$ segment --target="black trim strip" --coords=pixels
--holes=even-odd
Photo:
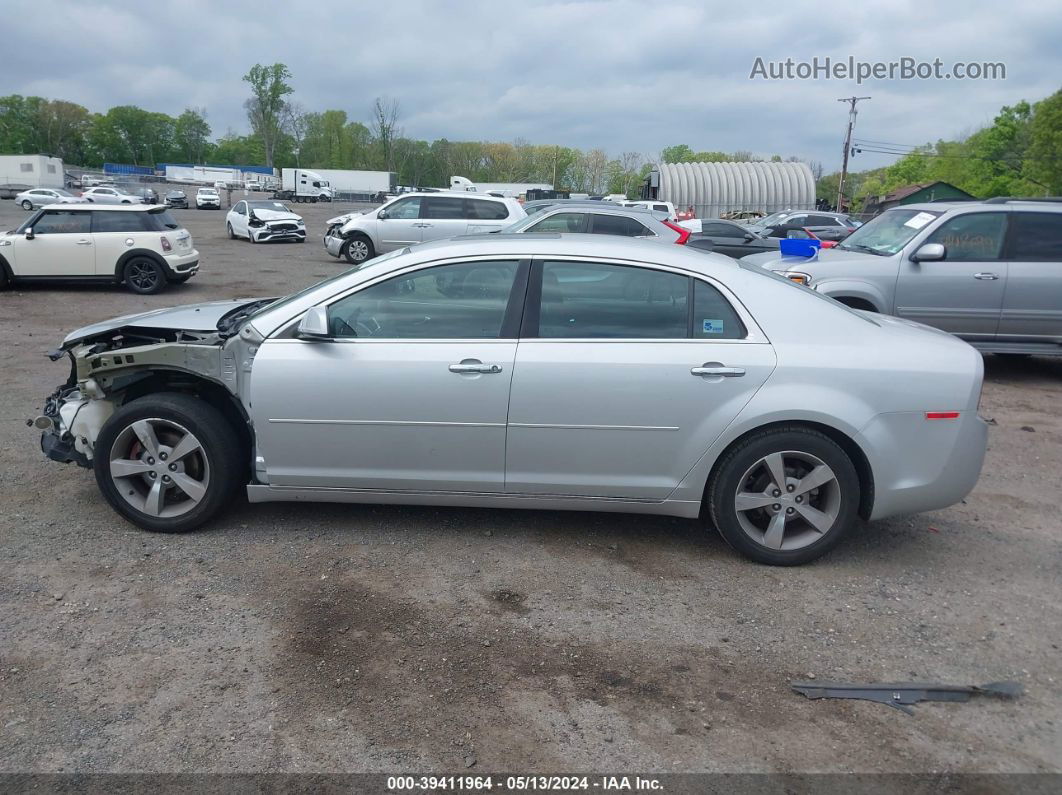
[[[518,266],[508,300],[500,331],[499,338],[504,339],[517,339],[520,333],[521,325],[525,310],[525,304],[531,261],[530,259],[523,259],[518,262]]]
[[[543,263],[541,259],[531,259],[530,277],[527,286],[522,322],[520,330],[520,338],[525,339],[537,338],[539,334],[540,314],[542,291]]]

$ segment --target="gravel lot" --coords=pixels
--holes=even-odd
[[[46,462],[27,421],[68,371],[43,357],[67,331],[93,321],[156,307],[236,296],[269,296],[296,290],[343,267],[320,244],[325,220],[346,206],[300,205],[311,235],[305,244],[256,245],[226,239],[223,212],[176,211],[202,253],[201,273],[183,286],[144,298],[115,287],[18,287],[0,296],[0,771],[465,771],[561,772],[582,771],[1061,771],[1062,758],[1062,515],[1056,502],[1062,468],[1062,359],[988,360],[982,414],[995,420],[981,483],[965,503],[944,511],[864,525],[832,555],[803,569],[772,569],[745,562],[694,521],[624,515],[360,506],[238,504],[207,530],[186,536],[147,535],[120,520],[103,501],[88,470]],[[880,704],[807,700],[789,691],[788,682],[813,675],[820,680],[985,682],[1013,677],[1028,689],[1022,700],[919,705],[913,718]],[[25,214],[9,201],[0,202],[0,227],[14,228]]]

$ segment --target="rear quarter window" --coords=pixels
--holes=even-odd
[[[157,231],[154,223],[148,218],[148,214],[143,212],[101,211],[92,211],[92,232],[97,233],[127,233],[151,231]]]
[[[475,199],[465,199],[465,215],[467,219],[488,220],[502,220],[509,217],[509,208],[502,202],[498,202]]]

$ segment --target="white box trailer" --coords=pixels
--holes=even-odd
[[[314,169],[316,173],[329,182],[333,195],[340,194],[364,194],[371,195],[379,193],[389,194],[396,187],[396,174],[391,172],[334,169]]]
[[[65,170],[61,159],[44,155],[0,155],[0,185],[24,185],[31,188],[65,188]]]
[[[525,194],[530,190],[553,190],[553,186],[545,183],[474,183],[462,176],[452,176],[450,180],[450,190],[455,191],[483,193],[506,197],[518,197]]]
[[[240,169],[203,166],[185,166],[165,165],[165,180],[171,182],[204,184],[212,186],[219,182],[223,183],[228,186],[239,187],[243,185],[243,175]]]

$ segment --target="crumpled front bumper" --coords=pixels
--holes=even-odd
[[[324,242],[327,253],[334,257],[338,258],[340,257],[343,244],[345,242],[343,238],[334,236],[326,236]]]

